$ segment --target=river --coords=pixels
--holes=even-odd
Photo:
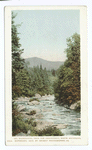
[[[80,113],[73,110],[71,110],[67,108],[63,107],[65,106],[60,106],[60,105],[55,103],[54,96],[55,95],[51,95],[47,96],[44,96],[40,98],[39,97],[40,103],[39,105],[31,105],[33,106],[28,105],[27,101],[18,101],[15,103],[22,105],[20,104],[24,105],[27,110],[31,109],[35,110],[36,109],[41,110],[37,113],[43,115],[43,117],[39,119],[40,118],[36,118],[36,121],[41,120],[39,121],[43,120],[48,122],[52,122],[57,125],[62,124],[66,125],[66,127],[61,129],[60,129],[64,135],[65,136],[73,136],[80,135],[81,125],[80,117]]]

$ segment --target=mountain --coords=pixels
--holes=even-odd
[[[41,58],[35,57],[30,57],[32,58],[27,58],[26,57],[25,62],[29,62],[29,67],[39,66],[42,65],[42,68],[46,68],[48,70],[55,69],[55,70],[59,68],[60,66],[64,64],[64,62],[60,61],[48,61]]]

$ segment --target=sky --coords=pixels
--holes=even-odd
[[[21,24],[21,25],[18,29],[20,40],[20,44],[22,45],[21,49],[22,47],[24,49],[24,53],[22,55],[23,58],[37,57],[42,58],[46,60],[55,61],[65,61],[66,59],[66,53],[64,52],[67,47],[66,40],[67,38],[72,36],[75,32],[78,33],[80,33],[80,14],[79,10],[17,10],[12,12],[17,13],[17,15],[15,19],[15,24]]]

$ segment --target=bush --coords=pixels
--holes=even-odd
[[[45,96],[43,95],[47,94],[42,91],[40,91],[36,92],[42,96]]]
[[[21,90],[19,86],[13,86],[12,89],[12,99],[16,99],[15,98],[20,96],[21,94]]]
[[[12,104],[12,134],[13,136],[21,132],[27,133],[27,132],[29,129],[28,123],[27,125],[23,120],[23,119],[17,109],[17,105],[13,103]]]
[[[63,134],[60,130],[55,127],[50,126],[46,128],[45,129],[36,131],[36,133],[40,136],[63,136]]]
[[[35,136],[37,135],[36,130],[35,132],[34,127],[38,124],[34,121],[33,120],[35,119],[26,120],[24,121],[22,116],[21,116],[20,112],[18,112],[17,106],[16,103],[15,105],[13,101],[12,106],[12,135],[14,136],[19,133],[21,132],[26,133],[29,131],[27,130],[31,130],[32,133],[31,134]]]
[[[81,134],[80,130],[76,130],[78,131],[72,131],[71,134],[73,135],[80,136]]]
[[[31,121],[30,124],[34,127],[38,126],[37,125],[37,122],[33,121],[35,122]]]
[[[35,119],[32,118],[26,122],[29,122],[27,123],[34,127],[38,126],[37,125],[37,122],[33,121]]]
[[[37,111],[33,110],[31,111],[30,111],[29,115],[33,115],[37,113],[35,112]]]

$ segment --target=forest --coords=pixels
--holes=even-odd
[[[42,65],[36,67],[30,68],[27,64],[23,58],[21,58],[21,54],[23,53],[23,49],[20,49],[21,45],[19,42],[19,39],[17,29],[17,25],[14,24],[14,19],[15,17],[16,16],[12,15],[12,97],[13,99],[20,96],[33,96],[37,93],[41,94],[39,95],[51,94],[53,93],[53,89],[52,84],[49,77],[54,74],[55,76],[55,70],[47,71],[45,67],[43,70]]]
[[[12,100],[16,100],[16,98],[21,97],[31,97],[35,96],[36,93],[40,94],[41,96],[46,95],[44,94],[50,95],[54,94],[55,98],[55,102],[63,105],[67,104],[69,106],[74,103],[80,100],[80,35],[76,33],[67,39],[67,47],[65,50],[65,52],[67,56],[67,58],[63,65],[61,65],[57,70],[51,69],[53,70],[47,70],[46,68],[42,68],[42,65],[38,66],[32,68],[28,67],[28,65],[25,61],[21,56],[24,50],[22,48],[21,50],[21,45],[19,42],[20,38],[17,29],[19,25],[15,25],[14,19],[16,15],[12,13],[12,20],[11,24],[12,24],[11,28],[12,44]],[[13,135],[15,135],[21,131],[28,132],[25,130],[29,129],[29,123],[23,123],[20,114],[17,109],[17,106],[12,101],[12,125]],[[48,135],[63,135],[57,128],[53,128],[55,129],[49,127],[46,131],[42,131],[48,133]],[[39,130],[39,133],[33,129],[33,125],[32,125],[31,126],[32,134],[33,135],[46,135],[46,133],[42,134]],[[31,119],[31,124],[33,123]]]
[[[58,71],[58,78],[56,82],[54,84],[54,93],[57,101],[63,104],[66,104],[71,105],[71,104],[76,102],[80,100],[80,37],[76,32],[74,35],[67,39],[67,49],[65,51],[67,55],[67,59],[64,63],[64,65],[59,68]]]

